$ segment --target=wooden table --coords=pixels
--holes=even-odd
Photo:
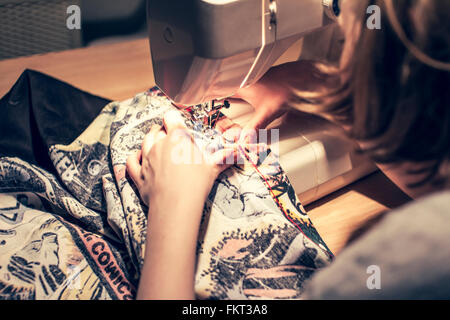
[[[113,100],[124,100],[155,85],[150,57],[149,45],[147,39],[133,41],[99,46],[0,61],[0,97],[7,93],[24,70],[28,68],[40,71],[62,80],[85,91]],[[382,173],[378,172],[336,192],[306,207],[314,224],[332,251],[336,254],[344,247],[349,236],[357,229],[368,220],[376,217],[386,210],[400,206],[410,199],[391,183]],[[289,54],[297,55],[296,51]]]

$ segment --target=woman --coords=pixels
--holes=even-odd
[[[256,113],[249,126],[253,128],[262,128],[284,112],[286,106],[321,115],[343,125],[351,137],[358,141],[362,151],[370,155],[389,178],[414,199],[422,198],[409,206],[391,213],[351,246],[342,252],[330,266],[317,273],[305,291],[305,298],[411,298],[450,297],[450,256],[446,252],[450,227],[450,193],[443,190],[448,189],[450,148],[450,49],[450,2],[437,0],[380,0],[374,1],[342,0],[342,11],[339,22],[346,37],[339,68],[307,62],[298,62],[273,68],[256,84],[241,91],[236,95],[254,106]],[[181,126],[180,121],[170,113],[165,119],[164,128],[153,129],[144,140],[142,153],[131,157],[126,165],[129,173],[137,185],[142,198],[152,202],[149,212],[148,235],[145,261],[137,298],[152,299],[194,299],[195,243],[203,205],[216,177],[225,167],[220,160],[238,151],[231,149],[216,155],[202,164],[176,165],[170,160],[171,150],[176,147],[172,138]],[[382,30],[370,30],[365,26],[367,8],[371,3],[381,7]],[[374,265],[380,273],[382,281],[370,287],[367,273]],[[184,190],[198,190],[188,194]],[[436,196],[424,197],[440,191]],[[175,228],[179,232],[166,232]],[[170,211],[170,216],[163,214]]]

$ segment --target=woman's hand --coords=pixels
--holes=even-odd
[[[142,200],[149,206],[147,235],[144,264],[141,271],[141,277],[137,298],[142,299],[191,299],[195,298],[194,291],[195,249],[204,203],[219,173],[228,167],[229,160],[237,157],[238,149],[233,147],[224,149],[211,153],[198,149],[183,124],[183,120],[178,110],[166,114],[164,118],[164,127],[155,125],[144,139],[141,152],[130,156],[127,162],[127,171],[137,186]]]
[[[141,151],[130,156],[127,162],[127,170],[138,189],[142,200],[148,205],[150,201],[166,201],[176,199],[180,201],[192,198],[193,194],[200,199],[205,199],[210,191],[215,180],[221,171],[227,168],[224,159],[234,156],[237,151],[237,148],[228,148],[217,151],[210,155],[205,150],[201,151],[194,143],[184,124],[181,114],[177,111],[169,111],[164,117],[164,127],[154,125],[144,139]]]
[[[234,98],[243,99],[254,107],[255,113],[253,117],[246,126],[246,129],[262,129],[268,126],[271,122],[284,114],[287,110],[289,100],[293,97],[292,87],[304,91],[315,92],[326,86],[326,80],[317,76],[317,70],[315,66],[315,62],[303,60],[284,64],[271,68],[258,82],[248,87],[238,90]]]

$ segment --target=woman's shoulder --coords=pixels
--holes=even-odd
[[[450,298],[450,250],[450,191],[444,191],[415,201],[389,213],[377,224],[365,234],[340,253],[332,264],[317,273],[310,282],[305,292],[305,298],[346,299],[407,299]]]

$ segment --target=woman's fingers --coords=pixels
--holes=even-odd
[[[231,145],[222,149],[217,151],[209,156],[209,160],[212,164],[217,165],[223,170],[235,164],[243,163],[243,159],[238,145]]]
[[[129,156],[126,163],[126,169],[130,177],[138,188],[140,188],[142,180],[141,173],[141,165],[142,151],[137,151]]]
[[[142,144],[142,152],[143,156],[146,156],[149,152],[153,146],[158,140],[158,138],[160,138],[162,130],[162,126],[156,124],[151,127],[151,128],[149,132],[144,138]]]
[[[220,133],[223,133],[230,129],[234,126],[236,126],[236,125],[232,120],[227,117],[223,117],[216,122],[215,127]]]
[[[222,135],[223,139],[228,143],[236,143],[238,142],[241,135],[242,129],[239,125],[236,124],[231,126],[225,131],[224,131]]]
[[[259,129],[264,129],[271,121],[271,113],[265,110],[257,110],[246,126],[246,129],[252,130]]]
[[[255,143],[253,144],[246,144],[245,147],[249,152],[255,154],[259,154],[265,152],[267,153],[269,148],[269,146],[265,143]]]
[[[284,115],[287,111],[281,107],[274,108],[270,107],[261,107],[259,108],[255,108],[255,112],[252,117],[246,125],[245,129],[255,130],[260,129],[265,129],[270,123]]]
[[[185,120],[179,111],[175,110],[170,110],[165,113],[163,118],[164,126],[165,129],[168,134],[172,131],[176,129],[186,129]]]
[[[154,144],[165,138],[167,135],[167,134],[161,127],[161,129],[156,135],[155,139]]]

